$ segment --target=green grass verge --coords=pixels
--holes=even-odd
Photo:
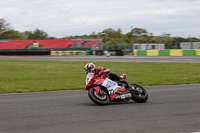
[[[82,61],[36,61],[14,60],[0,60],[0,93],[26,92],[35,91],[65,90],[68,89],[84,89],[85,85],[85,72],[83,69],[84,65],[88,62]],[[98,66],[103,66],[111,69],[111,71],[115,72],[120,75],[123,73],[127,73],[128,81],[142,85],[162,85],[181,84],[200,83],[200,63],[147,63],[125,62],[99,62],[93,62]]]

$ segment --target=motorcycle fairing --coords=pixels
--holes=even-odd
[[[95,73],[88,73],[86,77],[86,85],[89,83],[91,79],[94,74]]]
[[[128,90],[121,86],[118,86],[117,82],[113,81],[108,78],[106,78],[103,82],[98,85],[103,86],[106,88],[107,88],[108,91],[110,96],[110,97],[111,102],[113,100],[120,94],[124,91]]]
[[[95,89],[98,95],[100,93],[100,89],[99,86],[94,87],[92,88]]]
[[[102,91],[99,89],[102,89],[98,86],[102,86],[106,88],[107,88],[110,98],[111,101],[115,99],[117,97],[122,93],[127,90],[127,89],[121,86],[119,86],[117,82],[110,80],[112,79],[107,78],[103,78],[95,77],[93,73],[88,73],[86,79],[86,90],[93,89],[95,89],[98,94]]]

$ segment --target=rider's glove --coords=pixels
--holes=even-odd
[[[99,75],[107,74],[106,73],[106,71],[102,71],[102,73],[101,71]]]

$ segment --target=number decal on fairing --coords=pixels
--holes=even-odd
[[[108,81],[106,87],[107,88],[109,88],[116,85],[117,83],[112,81]]]
[[[88,73],[86,77],[86,86],[88,84],[93,74],[94,73]]]

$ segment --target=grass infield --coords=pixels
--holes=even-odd
[[[0,60],[0,93],[9,93],[39,91],[61,90],[72,89],[84,89],[85,85],[85,72],[83,68],[86,63],[89,63],[85,61],[44,61],[10,60]],[[120,75],[123,73],[127,73],[127,77],[129,82],[138,84],[143,86],[160,85],[185,84],[196,83],[200,83],[200,63],[149,63],[127,62],[103,62],[99,61],[94,63],[98,66],[102,66],[108,68],[110,68],[112,72],[115,72]]]

